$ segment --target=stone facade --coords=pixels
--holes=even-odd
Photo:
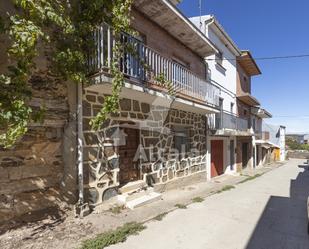
[[[60,183],[64,176],[63,143],[64,130],[68,122],[69,113],[68,100],[68,92],[65,84],[52,77],[46,71],[40,71],[30,80],[33,97],[30,103],[33,109],[37,108],[43,104],[46,108],[44,123],[33,123],[29,125],[29,129],[25,136],[11,149],[0,149],[0,221],[5,221],[32,212],[46,208],[59,206],[62,201]]]
[[[84,155],[85,182],[89,200],[91,204],[96,205],[116,194],[119,186],[119,158],[113,137],[116,132],[123,127],[129,127],[132,129],[138,129],[140,142],[136,155],[139,160],[140,179],[156,184],[165,184],[178,178],[189,176],[195,173],[206,171],[206,117],[201,115],[174,109],[167,107],[145,103],[139,101],[134,99],[121,99],[120,104],[120,113],[114,114],[104,123],[99,131],[93,132],[89,126],[89,122],[94,115],[100,110],[105,98],[104,94],[97,93],[92,91],[86,90],[84,93],[83,105],[84,127],[84,140],[85,144]],[[179,127],[187,133],[186,148],[181,157],[177,156],[175,149],[175,135]]]

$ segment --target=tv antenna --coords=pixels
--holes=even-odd
[[[200,21],[200,30],[202,30],[202,0],[199,0],[199,7]]]

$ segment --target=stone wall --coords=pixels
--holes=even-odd
[[[26,216],[27,220],[37,219],[39,217],[33,214],[38,213],[42,210],[51,209],[59,213],[65,203],[73,204],[76,200],[76,194],[77,180],[75,156],[76,152],[76,84],[68,83],[64,82],[56,76],[51,73],[50,64],[51,59],[46,57],[49,48],[40,43],[38,54],[35,61],[36,65],[35,73],[29,82],[29,88],[32,93],[32,98],[29,105],[34,109],[38,109],[43,106],[45,110],[44,119],[43,123],[35,123],[29,124],[28,131],[24,137],[11,149],[6,149],[0,148],[0,224],[4,222],[8,225],[8,220]],[[0,74],[7,72],[7,68],[9,61],[7,54],[7,50],[10,42],[5,34],[0,34]],[[12,1],[0,1],[0,12],[1,16],[6,16],[9,12],[12,16],[16,10]],[[27,214],[31,214],[32,218]]]
[[[93,132],[89,126],[89,122],[94,115],[99,111],[104,101],[105,95],[87,90],[84,93],[83,107],[84,125],[84,140],[85,144],[84,153],[84,158],[85,182],[89,200],[91,204],[95,205],[117,194],[117,189],[119,185],[119,160],[113,136],[122,127],[128,127],[139,130],[140,145],[137,151],[137,155],[139,159],[139,169],[141,178],[147,182],[150,179],[153,184],[164,184],[178,178],[189,176],[199,172],[206,171],[206,138],[205,134],[206,120],[206,116],[174,109],[167,106],[153,105],[133,99],[121,99],[120,104],[120,114],[114,114],[104,123],[99,131]],[[175,141],[174,142],[175,128],[179,126],[184,127],[188,135],[187,142],[189,149],[184,152],[184,159],[180,160],[174,153]]]
[[[46,110],[43,123],[33,123],[29,125],[29,130],[23,138],[11,149],[0,149],[0,221],[5,221],[32,212],[50,207],[58,207],[64,198],[60,198],[61,194],[60,184],[63,177],[64,168],[63,155],[63,143],[64,129],[68,122],[69,111],[68,102],[68,93],[66,85],[50,75],[47,71],[39,71],[30,81],[33,97],[30,104],[34,109],[44,105]]]

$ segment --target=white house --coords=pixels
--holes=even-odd
[[[237,100],[236,96],[237,92],[237,86],[236,82],[237,74],[237,57],[241,55],[241,51],[228,35],[215,17],[211,15],[206,15],[201,17],[192,17],[190,19],[206,36],[216,47],[218,49],[218,53],[205,58],[208,68],[208,77],[211,82],[219,86],[221,91],[219,105],[221,110],[221,114],[216,114],[208,115],[208,121],[211,132],[208,146],[210,153],[209,159],[210,163],[209,172],[208,176],[213,177],[226,173],[236,173],[236,137],[240,134],[246,134],[248,131],[248,122],[237,117]]]

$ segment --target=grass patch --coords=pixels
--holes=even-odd
[[[217,191],[217,193],[221,193],[225,191],[228,191],[235,188],[235,187],[231,185],[227,185],[222,188],[222,189]]]
[[[262,174],[257,174],[253,176],[249,176],[245,179],[239,182],[240,183],[244,183],[248,181],[256,179],[258,177],[262,176]]]
[[[204,198],[200,197],[196,197],[192,199],[192,202],[195,203],[199,203],[204,201]]]
[[[115,206],[111,208],[108,210],[114,214],[120,214],[123,209],[124,211],[124,206]]]
[[[174,206],[180,209],[187,209],[187,206],[183,204],[177,204]]]
[[[162,213],[153,218],[155,220],[160,221],[169,213],[165,212],[163,213]]]
[[[120,227],[115,230],[108,231],[104,233],[97,236],[96,238],[87,240],[82,243],[82,245],[81,249],[101,249],[109,246],[112,245],[126,241],[127,238],[131,235],[136,235],[141,231],[145,229],[146,227],[140,223],[136,223],[135,222],[131,223],[128,223]]]

